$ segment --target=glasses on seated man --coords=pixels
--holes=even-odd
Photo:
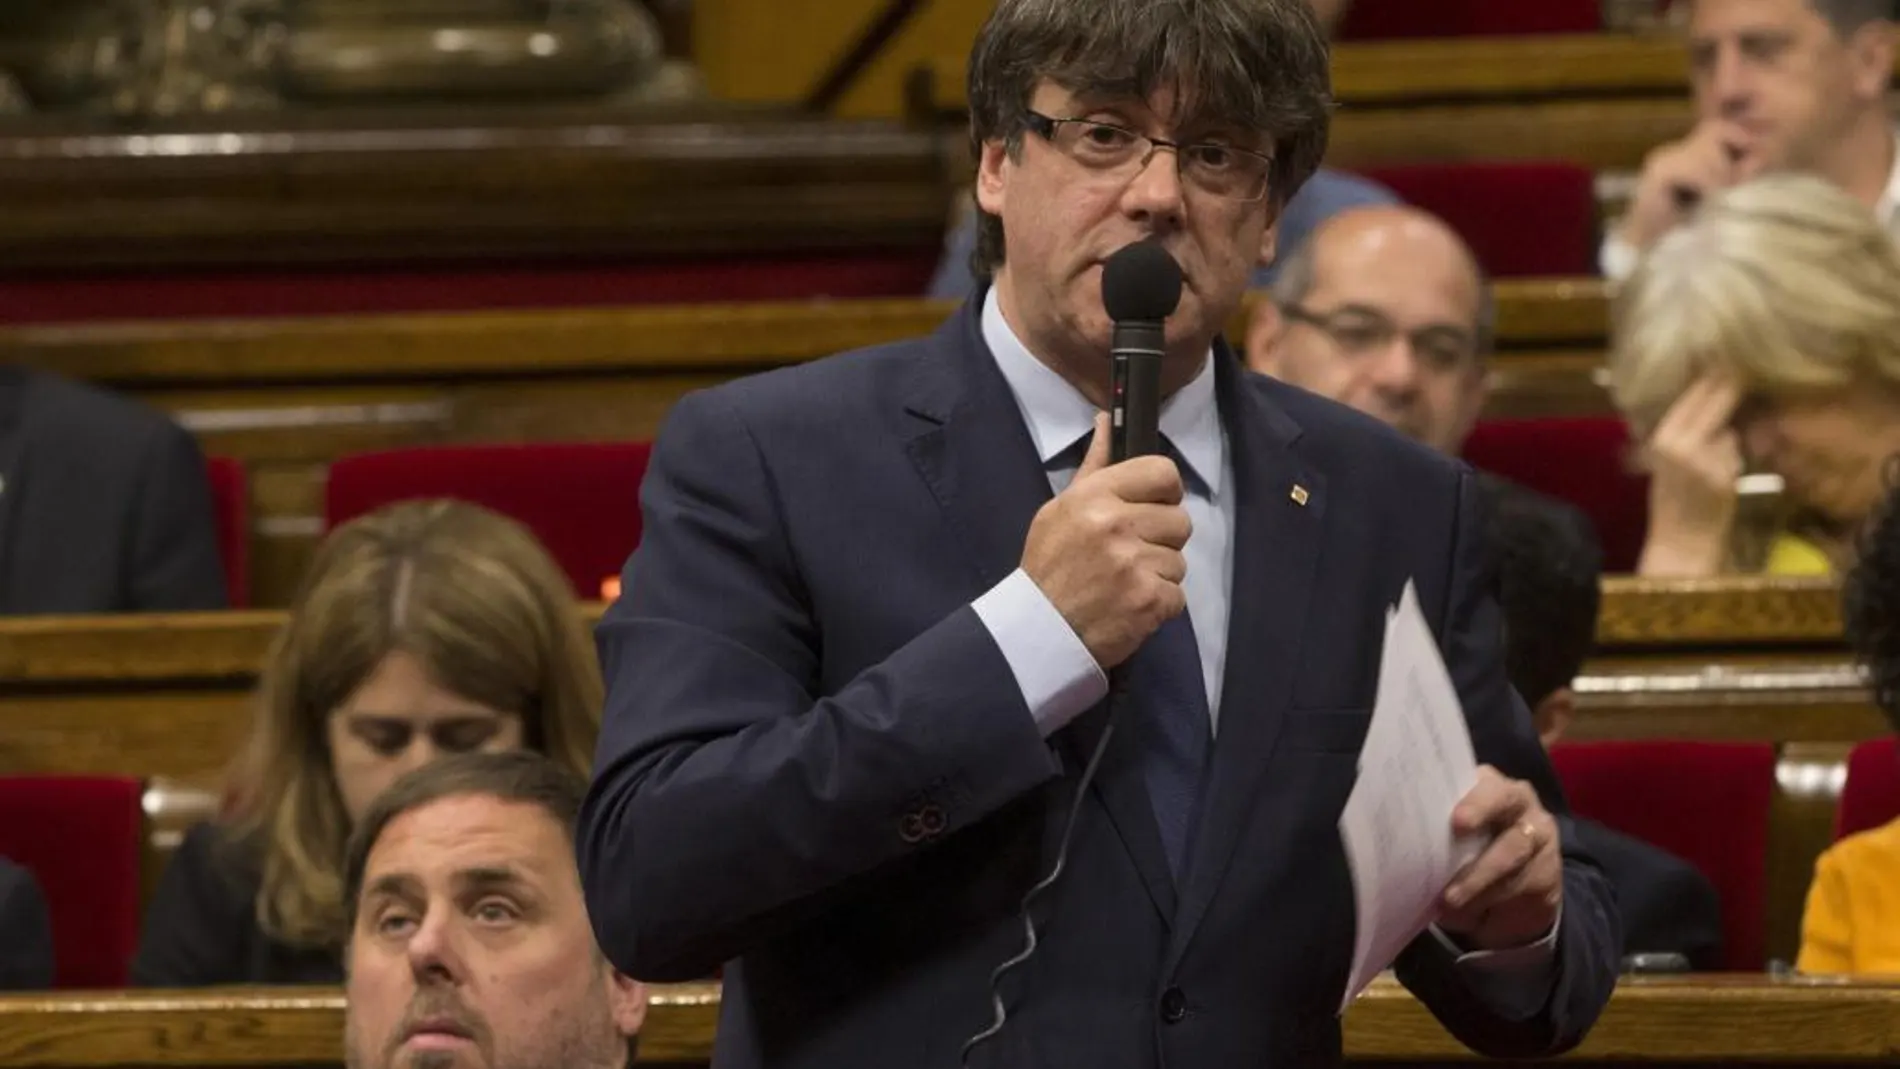
[[[645,987],[611,967],[594,942],[573,856],[573,830],[586,786],[574,772],[539,754],[516,751],[448,757],[406,775],[378,797],[359,825],[349,850],[346,892],[351,921],[347,955],[346,1063],[352,1069],[619,1069],[631,1064],[647,1003]]]

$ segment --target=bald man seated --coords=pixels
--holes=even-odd
[[[1449,455],[1459,455],[1484,406],[1488,388],[1487,360],[1494,338],[1496,313],[1490,283],[1474,253],[1458,234],[1436,216],[1407,204],[1356,208],[1328,219],[1285,263],[1264,299],[1255,304],[1244,352],[1250,369],[1356,408]],[[1574,506],[1546,499],[1593,533],[1595,525]],[[1487,474],[1484,480],[1495,498],[1504,480]]]
[[[1486,396],[1486,361],[1496,320],[1488,283],[1474,255],[1460,237],[1435,216],[1407,205],[1360,207],[1332,217],[1283,263],[1266,299],[1257,304],[1245,347],[1250,368],[1357,408],[1446,453],[1457,454],[1478,417]]]

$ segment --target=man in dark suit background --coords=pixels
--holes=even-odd
[[[0,856],[0,991],[33,991],[51,989],[55,978],[55,961],[48,910],[41,889],[30,871]]]
[[[1601,595],[1601,552],[1593,532],[1574,511],[1497,479],[1492,482],[1492,528],[1499,559],[1499,595],[1505,622],[1506,661],[1511,682],[1529,705],[1546,748],[1560,742],[1575,709],[1573,682],[1593,648]],[[1625,954],[1681,954],[1693,970],[1708,971],[1723,967],[1720,899],[1712,883],[1693,865],[1658,847],[1582,817],[1572,817],[1573,832],[1602,867],[1616,893],[1623,926]]]
[[[228,605],[212,500],[202,454],[191,435],[163,414],[131,400],[46,372],[18,366],[0,366],[0,615],[216,610]]]
[[[966,1039],[992,1025],[991,972],[1023,946],[1020,902],[1057,860],[1071,803],[1079,805],[1060,880],[1033,908],[1039,947],[996,991],[1009,1019],[968,1060],[977,1066],[1206,1067],[1335,1064],[1354,933],[1353,892],[1336,828],[1371,714],[1386,613],[1409,580],[1436,631],[1484,771],[1452,822],[1488,843],[1396,965],[1397,975],[1463,1043],[1504,1057],[1557,1053],[1578,1043],[1610,996],[1620,941],[1612,893],[1574,837],[1528,713],[1505,680],[1480,497],[1469,469],[1348,408],[1246,372],[1218,336],[1256,265],[1271,256],[1276,214],[1324,154],[1329,98],[1325,37],[1303,0],[1001,0],[972,52],[969,93],[989,283],[932,337],[841,356],[686,397],[668,418],[643,489],[644,537],[598,635],[610,695],[577,855],[601,947],[624,972],[658,981],[726,971],[715,1060],[721,1067],[954,1066]],[[1141,239],[1158,240],[1183,267],[1187,286],[1167,329],[1161,430],[1173,453],[1106,464],[1109,326],[1099,293],[1102,261]],[[1078,804],[1078,781],[1106,736],[1098,774]]]

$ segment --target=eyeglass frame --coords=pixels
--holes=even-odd
[[[1434,324],[1408,331],[1377,310],[1349,305],[1324,314],[1297,303],[1278,304],[1280,312],[1287,320],[1305,324],[1324,333],[1335,345],[1354,355],[1364,352],[1373,352],[1390,345],[1393,340],[1403,337],[1415,353],[1431,352],[1431,347],[1419,344],[1421,337],[1440,331],[1462,329],[1444,324]],[[1385,333],[1384,339],[1361,349],[1348,344],[1339,337],[1339,319],[1347,314],[1378,319]],[[1476,332],[1465,332],[1462,339],[1465,349],[1451,370],[1468,367],[1475,370],[1481,366],[1484,353],[1482,340]]]
[[[1239,198],[1213,193],[1207,194],[1233,203],[1250,204],[1265,200],[1272,186],[1272,172],[1275,156],[1235,145],[1209,141],[1186,142],[1155,137],[1118,123],[1080,117],[1053,117],[1031,109],[1025,109],[1025,125],[1054,147],[1060,127],[1071,124],[1094,128],[1107,128],[1148,143],[1147,151],[1140,156],[1139,163],[1130,173],[1130,179],[1144,171],[1159,150],[1166,148],[1175,154],[1177,172],[1188,185],[1182,167],[1183,154],[1201,148],[1213,148],[1250,157],[1266,165],[1259,182],[1259,192],[1251,197]]]

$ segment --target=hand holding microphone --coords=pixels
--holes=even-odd
[[[1068,623],[1105,671],[1130,657],[1149,635],[1185,608],[1183,548],[1191,532],[1190,519],[1182,506],[1183,480],[1173,461],[1164,456],[1139,456],[1110,465],[1109,416],[1101,414],[1086,458],[1069,487],[1042,507],[1031,524],[1021,566]]]
[[[1099,415],[1087,455],[1068,488],[1043,507],[1031,524],[1021,566],[1069,624],[1105,671],[1129,658],[1156,629],[1185,609],[1183,549],[1191,533],[1181,473],[1172,459],[1160,454],[1158,426],[1163,323],[1178,303],[1182,285],[1179,267],[1158,244],[1144,242],[1125,247],[1104,265],[1104,304],[1114,323],[1112,412]]]

